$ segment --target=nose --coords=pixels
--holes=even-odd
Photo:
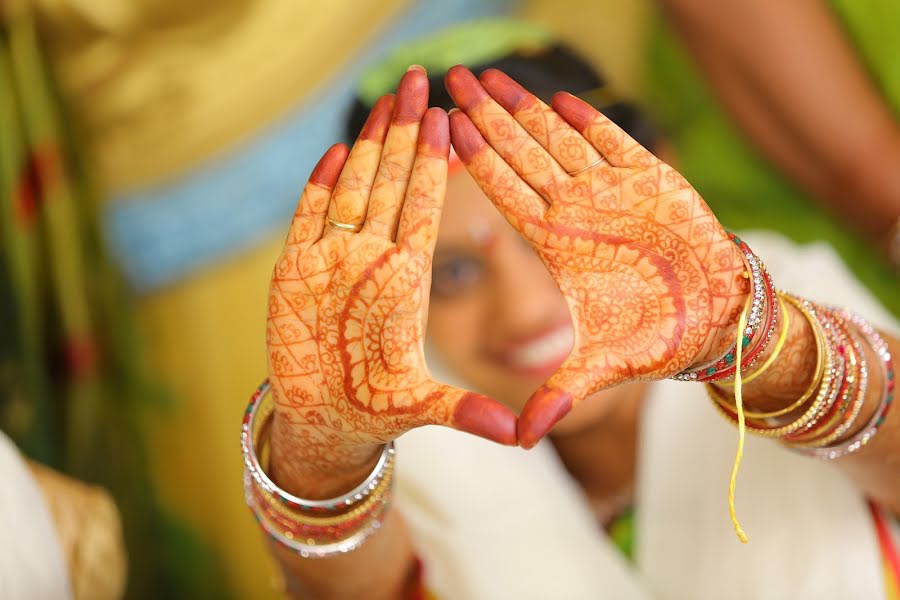
[[[493,271],[492,302],[492,324],[501,335],[513,338],[530,334],[541,327],[549,325],[565,313],[564,300],[556,284],[537,255],[518,236],[512,237],[505,236],[498,241],[491,267]]]

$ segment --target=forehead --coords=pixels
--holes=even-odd
[[[468,235],[470,229],[481,224],[493,227],[507,223],[467,172],[463,169],[457,169],[448,176],[447,194],[442,212],[438,244],[448,241],[455,240]]]

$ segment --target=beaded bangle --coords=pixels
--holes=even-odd
[[[381,495],[362,510],[357,509],[337,518],[305,521],[298,520],[296,514],[286,514],[276,505],[270,503],[263,497],[259,488],[253,485],[252,477],[245,471],[245,492],[248,502],[258,509],[256,513],[258,519],[265,519],[287,538],[305,540],[306,544],[311,546],[338,542],[351,536],[374,520],[381,520],[390,504],[389,495]]]
[[[826,334],[820,322],[811,314],[805,311],[797,304],[798,300],[789,296],[782,291],[779,295],[779,300],[783,298],[798,308],[810,324],[815,340],[817,356],[816,360],[815,375],[809,387],[799,398],[790,405],[776,411],[762,412],[744,411],[746,416],[752,419],[770,419],[790,414],[802,407],[822,386],[822,379],[826,371],[825,364],[832,360],[825,338]],[[720,407],[726,409],[729,413],[733,413],[733,404],[725,399],[723,395],[717,394],[712,397]]]
[[[764,373],[777,359],[786,342],[788,336],[790,323],[789,313],[785,307],[781,298],[777,296],[777,300],[782,318],[782,323],[780,333],[773,351],[764,362],[753,372],[742,378],[743,385],[746,385]],[[734,380],[726,382],[721,382],[733,386]],[[747,412],[747,416],[753,416],[751,413]]]
[[[761,330],[763,334],[761,342],[745,355],[740,366],[742,370],[751,366],[769,341],[774,330],[777,314],[777,307],[774,301],[775,290],[770,277],[763,263],[750,249],[745,242],[729,232],[729,237],[739,248],[751,280],[749,321],[742,338],[742,348],[746,349]],[[701,366],[686,370],[673,376],[674,380],[707,382],[724,379],[734,374],[737,367],[735,360],[737,346],[736,342],[721,358]],[[769,316],[763,325],[762,317],[765,312]]]
[[[821,416],[832,393],[834,379],[840,376],[833,352],[829,344],[822,342],[824,350],[823,369],[818,372],[810,389],[819,391],[807,410],[797,419],[787,424],[768,428],[768,423],[748,422],[746,426],[748,430],[760,435],[768,437],[781,437],[802,429],[817,418]],[[825,332],[815,313],[814,309],[810,303],[795,298],[787,294],[782,295],[787,301],[795,304],[809,321],[817,338],[825,340]],[[706,387],[717,408],[730,420],[737,421],[737,415],[730,407],[723,391],[710,384]]]
[[[821,380],[824,345],[823,337],[816,326],[812,326],[816,343],[817,359],[815,370],[816,375],[807,390],[792,404],[776,411],[762,412],[745,411],[746,417],[761,419],[773,418],[789,414],[803,406],[818,388]],[[767,368],[773,357],[777,356],[781,348],[777,348],[765,363],[755,374],[758,374]],[[789,319],[787,310],[782,310],[785,321],[782,333],[786,332]],[[725,408],[731,409],[731,403],[726,403]],[[783,345],[783,340],[779,339],[778,345]],[[782,302],[781,296],[778,302]],[[720,397],[716,396],[717,402]],[[747,379],[742,382],[746,383]]]
[[[254,509],[253,514],[262,529],[271,539],[292,550],[304,558],[326,558],[350,552],[358,548],[370,536],[380,529],[382,522],[376,519],[372,520],[361,529],[348,537],[336,542],[321,544],[309,544],[295,539],[292,533],[282,531],[264,518]],[[245,489],[253,486],[253,477],[247,472],[245,479]],[[253,510],[253,505],[249,503]]]
[[[271,387],[267,378],[251,397],[243,418],[241,432],[241,443],[245,464],[251,476],[262,489],[293,509],[310,512],[331,512],[344,510],[360,502],[376,488],[389,464],[393,463],[395,453],[393,441],[384,445],[381,456],[369,476],[351,491],[336,498],[321,500],[303,499],[284,491],[269,478],[261,467],[256,450],[255,444],[268,424],[274,411],[274,403],[266,401]]]
[[[742,361],[741,370],[752,367],[768,345],[774,333],[779,317],[779,306],[775,300],[776,295],[774,286],[768,273],[764,272],[762,276],[764,285],[767,310],[765,323],[761,333],[757,338],[758,342],[745,356]],[[704,376],[698,377],[698,381],[711,382],[724,380],[733,378],[737,370],[734,358],[726,354],[725,362],[728,366],[709,375],[709,368]],[[751,339],[747,333],[751,329],[747,328],[744,335],[747,340]]]
[[[361,503],[348,511],[337,514],[324,516],[318,515],[313,516],[307,513],[290,509],[256,485],[253,499],[257,507],[265,510],[270,514],[290,521],[290,525],[306,525],[314,527],[342,526],[351,521],[374,512],[384,499],[390,495],[390,488],[392,477],[392,471],[388,471],[384,479],[384,483],[380,486]]]
[[[832,433],[820,440],[815,445],[826,446],[843,437],[852,427],[859,416],[864,405],[868,390],[868,363],[858,335],[846,327],[851,342],[858,357],[859,363],[857,388],[855,397],[850,410]],[[834,313],[836,318],[840,321],[843,320],[838,314]]]
[[[840,376],[833,368],[825,373],[822,385],[817,396],[813,401],[808,410],[797,419],[784,425],[778,425],[768,428],[766,423],[761,423],[757,420],[747,420],[745,425],[747,430],[761,436],[779,438],[795,432],[804,428],[808,425],[815,422],[823,413],[833,388],[833,381]],[[721,413],[732,422],[737,422],[737,413],[728,405],[722,391],[707,383],[707,391]]]
[[[894,399],[895,385],[896,381],[891,355],[887,344],[868,322],[856,315],[844,310],[839,310],[835,312],[842,318],[854,324],[861,332],[866,342],[877,356],[879,365],[883,375],[881,399],[879,406],[869,421],[858,433],[836,446],[828,446],[821,448],[793,448],[798,452],[806,455],[829,460],[833,460],[854,453],[871,441],[885,421]]]
[[[844,365],[844,376],[837,385],[837,392],[835,401],[822,418],[806,430],[785,436],[784,443],[806,446],[822,446],[828,444],[823,439],[830,438],[833,442],[831,435],[837,424],[841,422],[851,406],[850,397],[857,397],[861,348],[854,346],[854,342],[848,330],[835,320],[827,309],[817,306],[817,312],[823,319],[832,344],[842,358]]]
[[[815,315],[825,332],[827,346],[833,354],[835,363],[834,373],[824,401],[813,418],[806,423],[800,428],[784,436],[785,439],[808,439],[815,436],[814,432],[820,431],[825,418],[832,415],[832,411],[836,408],[840,410],[839,400],[846,378],[851,374],[847,362],[847,350],[826,311],[811,302],[803,301],[813,308]]]
[[[245,468],[244,488],[246,501],[260,526],[272,539],[285,544],[303,557],[324,557],[354,549],[367,537],[377,530],[390,505],[390,497],[388,484],[369,495],[364,503],[345,513],[330,517],[311,517],[299,511],[293,511],[271,497],[266,497],[265,493],[257,484]],[[391,474],[389,469],[384,480],[389,481]]]

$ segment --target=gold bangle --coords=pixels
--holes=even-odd
[[[810,448],[827,446],[843,436],[856,420],[864,404],[867,386],[867,366],[863,349],[859,339],[841,319],[838,326],[843,329],[847,337],[848,358],[846,363],[854,370],[851,374],[846,376],[848,387],[844,394],[835,402],[842,402],[844,406],[826,423],[822,425],[821,430],[826,431],[839,423],[837,427],[825,436],[817,437],[817,432],[813,432],[809,437],[804,436],[796,440],[785,440],[786,445],[793,447]],[[832,315],[833,322],[840,319],[836,315]],[[851,396],[855,397],[852,403],[848,401]]]
[[[835,423],[847,411],[847,404],[841,402],[841,385],[847,380],[849,368],[856,366],[855,356],[850,361],[842,355],[835,361],[842,367],[840,379],[835,380],[832,395],[833,400],[824,407],[818,418],[808,424],[800,431],[791,434],[791,439],[785,439],[784,443],[807,442],[813,440],[822,430],[826,430]],[[833,348],[839,348],[841,343],[838,337],[837,325],[826,314],[822,314],[828,338],[827,342]],[[830,414],[837,404],[837,410],[834,415],[830,415],[827,421],[821,421],[820,419]],[[824,309],[817,307],[821,314]],[[843,403],[843,409],[840,408]]]
[[[348,511],[337,515],[311,515],[294,510],[286,506],[273,496],[257,485],[254,489],[259,498],[265,502],[267,506],[284,518],[302,525],[317,526],[340,526],[374,510],[376,505],[384,501],[392,479],[393,467],[387,467],[383,480],[387,485],[380,485],[367,496],[364,501]]]
[[[284,505],[260,487],[255,485],[254,491],[266,505],[285,519],[292,521],[300,525],[328,527],[337,527],[357,519],[367,514],[378,510],[377,505],[390,501],[386,494],[389,487],[385,486],[377,488],[359,505],[347,512],[338,515],[320,516],[310,516],[300,512],[292,510]],[[387,467],[383,480],[389,484],[392,477],[393,467]]]
[[[395,452],[393,442],[386,443],[372,471],[365,480],[350,491],[337,497],[325,499],[306,499],[295,496],[278,487],[265,473],[270,455],[269,433],[274,415],[274,403],[268,393],[272,387],[267,379],[252,396],[242,419],[241,432],[241,443],[245,466],[243,479],[245,498],[259,525],[270,538],[303,558],[324,558],[353,551],[379,530],[391,503],[391,487]]]
[[[777,299],[780,306],[783,317],[782,327],[775,345],[773,351],[760,367],[752,373],[742,378],[742,384],[746,385],[758,377],[774,363],[784,346],[787,339],[789,328],[789,317],[788,312],[781,297],[777,295]],[[729,381],[724,384],[734,387],[734,381]],[[748,416],[752,416],[750,412],[745,412]]]
[[[386,467],[383,475],[362,501],[354,506],[351,510],[337,514],[331,514],[321,515],[308,513],[294,509],[286,505],[277,497],[260,486],[255,484],[254,488],[262,500],[283,517],[303,525],[320,526],[338,526],[355,519],[361,515],[372,510],[374,505],[381,501],[391,487],[393,471],[393,463],[389,463]],[[270,455],[269,442],[269,431],[273,414],[270,413],[258,430],[257,445],[260,466],[264,472],[268,472]]]
[[[780,416],[801,407],[817,389],[818,393],[808,409],[798,418],[792,422],[780,427],[770,428],[761,427],[748,423],[746,426],[748,430],[765,437],[780,437],[794,432],[804,427],[819,416],[825,405],[835,378],[835,367],[833,349],[825,341],[825,332],[810,303],[783,292],[785,300],[796,306],[810,323],[816,336],[817,348],[822,350],[819,354],[821,365],[817,363],[817,373],[810,388],[801,398],[802,402],[795,402],[788,410],[784,409],[775,413],[744,413],[750,415],[767,414]],[[707,390],[717,409],[729,420],[734,421],[732,405],[723,397],[724,391],[708,383]],[[772,418],[770,416],[752,418]]]
[[[761,419],[774,418],[792,413],[804,405],[821,386],[824,373],[823,364],[832,362],[832,353],[825,339],[825,332],[814,313],[805,311],[792,297],[783,292],[779,292],[779,300],[783,296],[789,302],[798,308],[810,324],[815,338],[817,357],[814,377],[808,389],[795,401],[790,405],[777,411],[761,412],[745,411],[746,416],[755,419]],[[733,405],[723,398],[718,392],[712,396],[713,400],[724,409],[732,410]],[[782,311],[787,322],[787,310],[782,306]],[[766,364],[760,369],[768,367]]]

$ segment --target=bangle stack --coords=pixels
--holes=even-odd
[[[753,366],[771,339],[778,319],[779,305],[776,301],[775,289],[770,276],[761,259],[752,252],[746,242],[729,232],[729,237],[739,248],[747,269],[745,275],[749,277],[751,284],[747,325],[741,337],[742,351],[741,371]],[[737,342],[719,358],[706,364],[683,371],[673,376],[674,380],[685,381],[712,382],[733,377],[737,369],[736,360]]]
[[[762,436],[778,438],[787,446],[800,453],[830,460],[852,454],[869,442],[883,423],[893,400],[895,383],[893,366],[886,342],[866,321],[846,311],[818,305],[784,292],[779,292],[779,297],[799,310],[808,321],[816,340],[817,358],[815,375],[810,386],[803,395],[784,409],[767,413],[745,411],[747,430]],[[841,439],[856,426],[868,391],[869,369],[865,347],[878,358],[878,367],[883,377],[880,405],[868,423],[849,439]],[[737,422],[737,410],[733,397],[718,386],[708,385],[708,391],[717,408],[730,420]]]
[[[385,444],[378,461],[370,475],[354,489],[339,497],[321,500],[313,500],[297,497],[282,489],[266,474],[269,456],[269,433],[274,413],[274,403],[269,396],[270,385],[267,380],[253,394],[243,419],[241,431],[241,444],[244,457],[244,492],[248,506],[263,530],[269,537],[305,558],[323,558],[353,551],[380,528],[391,502],[395,451],[392,443]]]

